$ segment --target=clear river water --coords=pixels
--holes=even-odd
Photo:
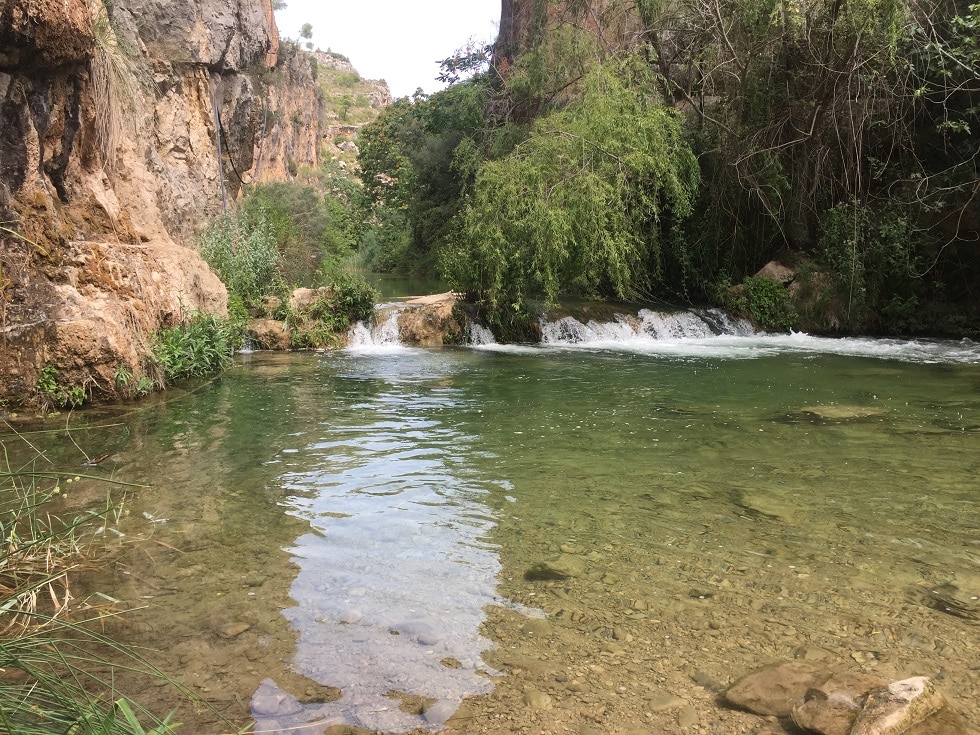
[[[716,694],[726,683],[757,666],[797,656],[892,678],[931,675],[972,724],[980,722],[980,348],[976,343],[845,339],[756,335],[711,313],[694,319],[648,314],[607,324],[553,323],[541,345],[412,349],[362,336],[359,347],[338,353],[246,354],[224,375],[179,395],[83,426],[47,455],[68,472],[87,456],[110,455],[98,468],[78,471],[147,485],[130,491],[112,536],[126,535],[108,567],[87,577],[79,594],[129,611],[106,622],[109,633],[144,646],[148,657],[208,702],[185,705],[168,686],[146,690],[193,732],[216,733],[254,722],[255,733],[403,732],[448,729],[463,733],[757,732],[764,720],[723,707]],[[98,500],[104,486],[83,478],[64,501],[78,506]]]

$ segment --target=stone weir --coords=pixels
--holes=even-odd
[[[36,398],[40,376],[52,376],[60,385],[83,386],[88,400],[108,400],[120,396],[119,375],[154,378],[147,357],[153,334],[195,309],[222,314],[227,302],[225,288],[188,244],[233,199],[244,181],[284,178],[290,166],[317,166],[321,104],[308,61],[291,48],[281,51],[270,0],[0,0],[0,409],[15,410]]]
[[[749,336],[757,333],[748,321],[733,317],[723,310],[715,308],[641,308],[602,303],[591,303],[553,309],[541,314],[531,330],[536,342],[542,346],[625,346],[661,342],[708,339],[718,336]],[[350,349],[385,349],[397,347],[430,347],[446,345],[466,345],[488,347],[498,343],[491,330],[480,322],[473,307],[458,300],[454,294],[446,293],[409,299],[402,302],[378,305],[372,323],[357,323],[347,337]]]

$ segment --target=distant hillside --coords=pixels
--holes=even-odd
[[[325,161],[332,158],[343,164],[341,168],[349,170],[356,165],[357,152],[356,141],[358,130],[378,117],[384,108],[392,103],[392,96],[385,80],[369,80],[362,78],[346,56],[335,52],[319,50],[311,53],[317,64],[317,81],[324,98],[324,119],[321,124],[324,146],[323,157]]]

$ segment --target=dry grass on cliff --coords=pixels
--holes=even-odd
[[[136,103],[143,89],[148,87],[149,74],[138,51],[130,48],[121,40],[112,23],[110,11],[105,0],[88,0],[96,46],[94,55],[90,63],[90,77],[94,108],[97,140],[104,166],[108,171],[114,168],[116,153],[124,132],[129,126],[135,134],[136,126]]]

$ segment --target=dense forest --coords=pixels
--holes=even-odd
[[[445,91],[398,101],[359,134],[364,201],[359,212],[361,257],[369,268],[385,270],[430,270],[478,303],[497,330],[518,329],[539,305],[567,297],[721,303],[770,328],[804,328],[816,331],[977,336],[980,295],[980,136],[980,6],[952,0],[625,0],[549,2],[534,0],[524,6],[519,27],[507,21],[495,46],[464,48],[442,63]],[[752,275],[773,259],[785,265],[780,278]]]

